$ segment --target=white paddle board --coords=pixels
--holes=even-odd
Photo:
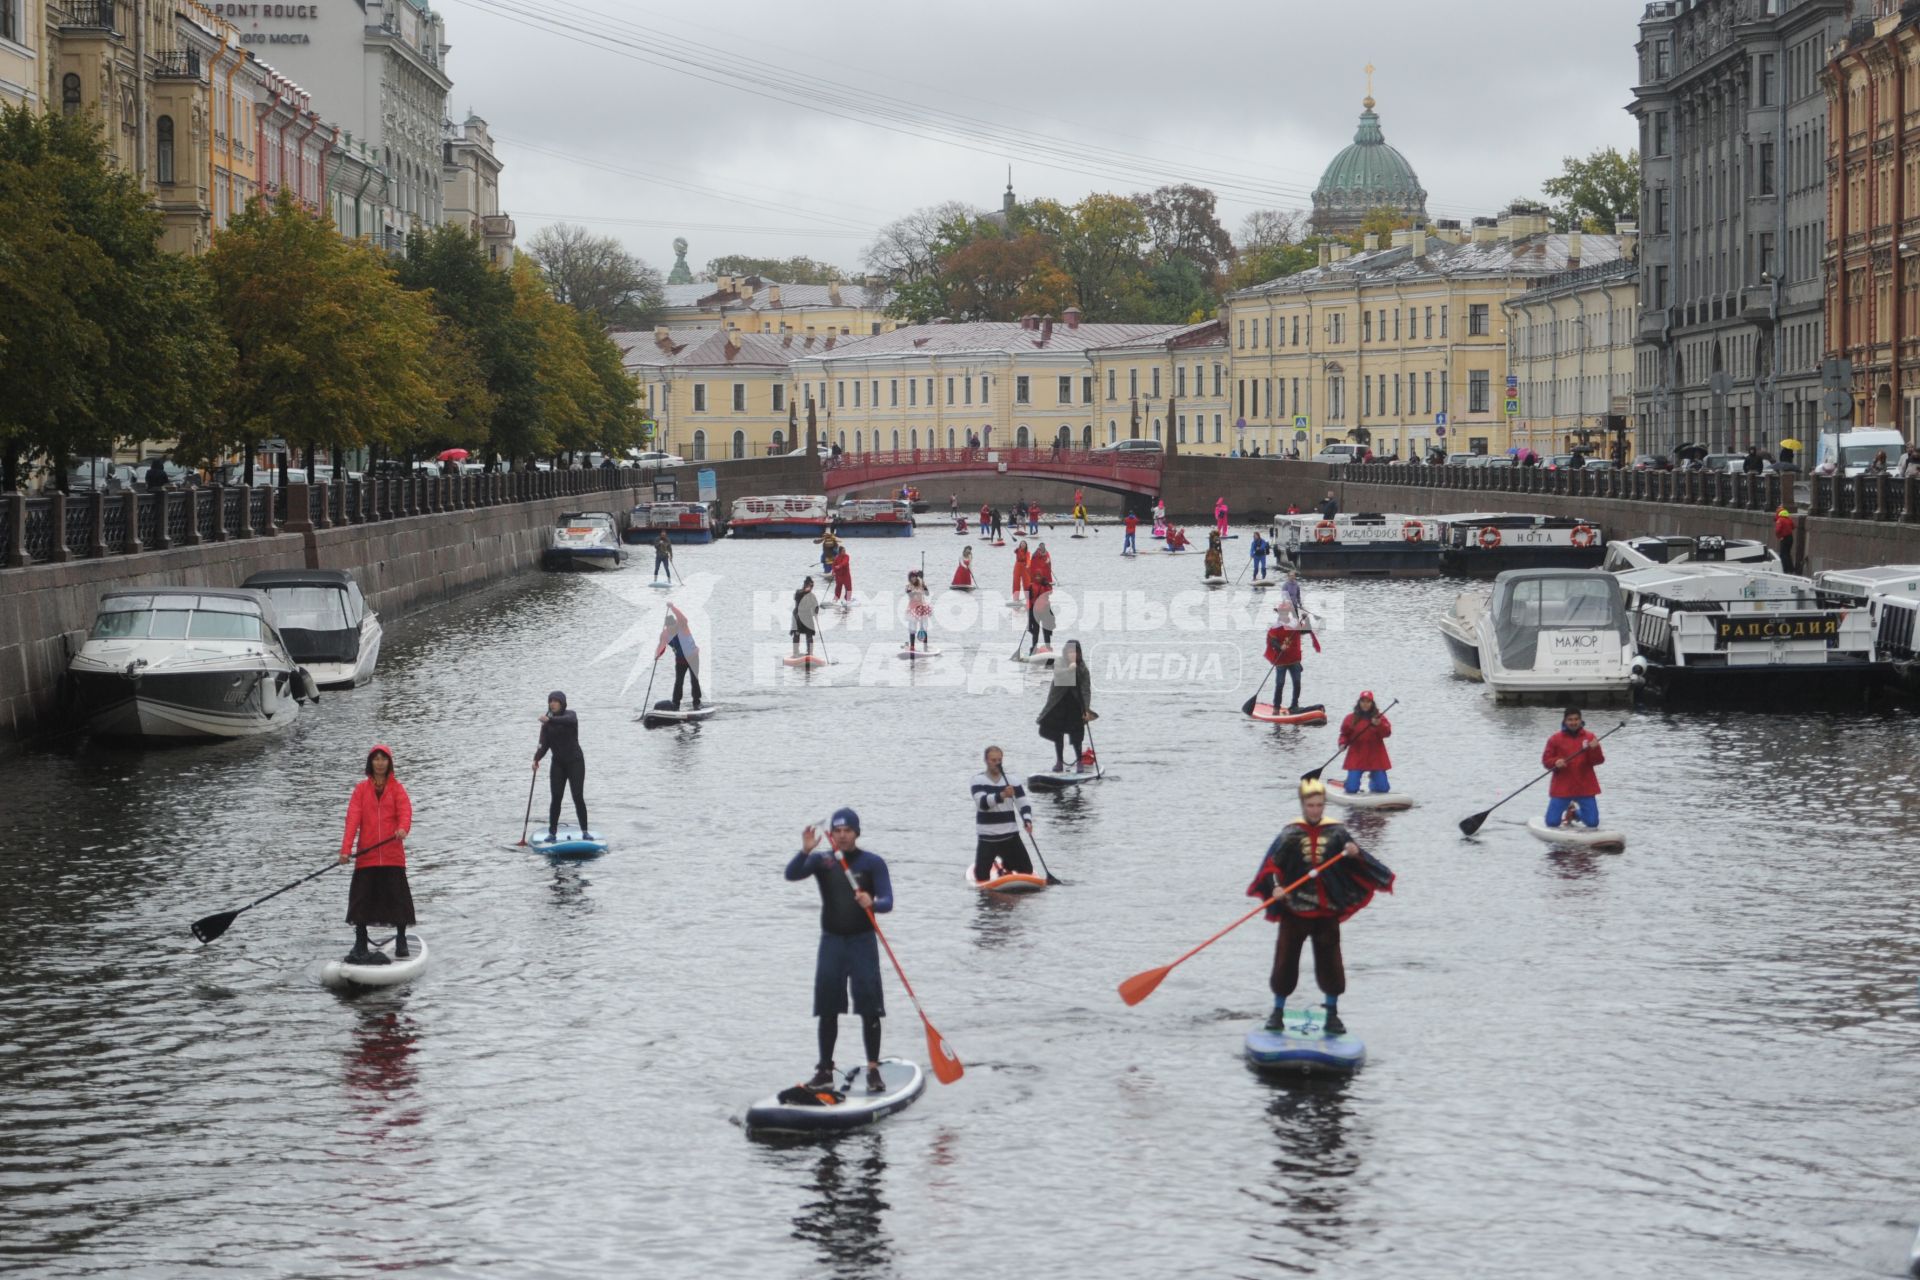
[[[1625,849],[1626,839],[1624,832],[1603,828],[1589,828],[1576,822],[1558,827],[1549,827],[1543,818],[1537,817],[1527,821],[1527,829],[1538,838],[1548,843],[1571,847]]]
[[[924,660],[941,656],[944,650],[928,647],[914,649],[902,648],[896,655],[903,660]]]
[[[842,1072],[834,1087],[842,1096],[838,1102],[817,1098],[813,1104],[781,1100],[780,1092],[761,1099],[750,1106],[745,1117],[748,1133],[786,1132],[811,1133],[841,1131],[867,1126],[910,1105],[925,1091],[925,1072],[916,1063],[890,1058],[881,1060],[880,1069],[885,1089],[881,1092],[868,1092],[864,1064]]]
[[[427,969],[429,955],[428,945],[419,934],[410,931],[408,937],[409,955],[404,958],[394,958],[392,937],[376,944],[374,949],[390,958],[387,964],[358,964],[339,959],[329,961],[321,967],[320,979],[323,984],[334,987],[381,987],[401,985],[417,977]]]
[[[1088,768],[1083,774],[1070,771],[1036,773],[1028,776],[1028,784],[1031,788],[1056,790],[1101,780],[1102,775],[1092,768]]]
[[[1358,810],[1395,811],[1409,809],[1415,804],[1410,795],[1399,791],[1392,791],[1377,793],[1365,790],[1353,793],[1345,792],[1341,780],[1333,780],[1327,786],[1326,797],[1328,802]]]
[[[1047,882],[1043,876],[1031,873],[1009,872],[997,861],[992,869],[992,877],[985,881],[975,880],[973,866],[970,862],[965,866],[965,876],[968,884],[983,891],[1011,894],[1031,894],[1047,888]]]
[[[716,708],[713,703],[706,703],[697,709],[690,707],[676,710],[670,707],[658,707],[646,709],[641,720],[646,724],[670,724],[702,721],[715,714]]]

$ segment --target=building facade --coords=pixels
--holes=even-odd
[[[1427,224],[1426,193],[1409,161],[1386,142],[1375,107],[1369,66],[1369,84],[1354,141],[1328,164],[1312,196],[1311,224],[1315,232],[1325,235],[1349,235],[1360,230],[1368,215],[1377,210],[1391,211],[1398,219],[1419,227]]]
[[[1828,51],[1849,34],[1851,0],[1658,0],[1646,7],[1640,24],[1639,79],[1630,108],[1640,127],[1642,280],[1634,414],[1640,449],[1661,453],[1680,443],[1698,443],[1723,452],[1818,432],[1821,358],[1826,348],[1822,263],[1827,243],[1828,106],[1822,80]]]
[[[0,105],[38,109],[42,104],[42,87],[41,53],[48,39],[44,0],[0,0]]]
[[[1623,255],[1606,263],[1576,268],[1549,277],[1505,302],[1509,373],[1515,377],[1519,411],[1510,428],[1509,444],[1530,448],[1546,456],[1570,452],[1577,444],[1592,450],[1634,447],[1623,436],[1631,414],[1639,309],[1639,275],[1628,224],[1622,224]]]
[[[443,189],[447,222],[464,227],[479,238],[489,262],[503,269],[511,265],[513,257],[514,223],[501,211],[500,194],[501,163],[496,156],[486,121],[471,112],[460,127],[446,126],[443,144]]]
[[[1222,456],[1253,448],[1231,412],[1225,325],[1217,318],[1143,338],[1095,347],[1090,351],[1095,373],[1095,414],[1090,442],[1095,447],[1125,439],[1155,439],[1181,452]],[[1089,442],[1084,432],[1075,443]]]
[[[611,335],[623,351],[623,365],[636,382],[638,405],[653,424],[650,447],[680,454],[690,461],[761,456],[800,447],[791,424],[791,363],[810,343],[829,340],[712,329],[675,330],[662,326],[649,333],[624,332]]]
[[[887,288],[849,283],[820,285],[773,282],[757,276],[723,276],[709,283],[667,284],[660,322],[674,329],[733,329],[748,333],[837,334],[842,337],[869,336],[898,329],[899,321],[885,313],[895,295]]]

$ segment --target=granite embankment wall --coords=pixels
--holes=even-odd
[[[91,627],[101,593],[113,589],[192,585],[234,587],[259,570],[309,567],[352,571],[372,605],[388,621],[537,565],[560,516],[567,511],[608,508],[621,514],[653,493],[653,473],[629,472],[596,490],[311,528],[306,487],[290,486],[283,528],[274,534],[0,570],[0,746],[16,745],[58,725],[62,674]],[[721,512],[737,497],[753,493],[820,492],[818,465],[802,458],[770,458],[706,464],[715,471]],[[697,498],[697,465],[662,472],[676,476],[681,499]]]

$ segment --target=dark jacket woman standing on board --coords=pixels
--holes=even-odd
[[[351,796],[339,856],[341,862],[355,859],[346,922],[356,927],[355,945],[346,960],[351,963],[387,964],[390,958],[370,946],[367,930],[372,925],[394,926],[397,930],[393,957],[406,958],[410,953],[404,930],[416,921],[406,872],[404,842],[410,833],[412,815],[410,797],[393,772],[392,750],[382,743],[371,748],[366,761],[366,779],[357,784]]]

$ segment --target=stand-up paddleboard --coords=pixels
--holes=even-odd
[[[966,880],[969,885],[983,891],[1011,894],[1027,894],[1041,891],[1048,886],[1045,877],[1030,873],[1008,872],[1000,863],[995,862],[990,880],[982,881],[975,879],[972,863],[967,864],[965,871]]]
[[[790,655],[782,658],[782,664],[791,667],[812,668],[827,665],[827,661],[824,657],[814,654],[805,654],[803,655]]]
[[[1101,780],[1102,775],[1093,768],[1088,768],[1084,773],[1076,772],[1070,770],[1038,773],[1029,775],[1027,781],[1029,787],[1037,789],[1052,790],[1059,790]]]
[[[991,540],[988,545],[995,547],[1004,547],[1006,544],[1005,538]]]
[[[536,837],[529,839],[528,844],[535,852],[557,857],[579,857],[596,856],[606,852],[609,847],[606,841],[590,832],[577,832],[565,827],[559,829],[554,840],[550,841]]]
[[[914,649],[903,648],[896,653],[900,659],[912,661],[935,658],[943,654],[944,650],[930,647]]]
[[[1051,664],[1055,658],[1055,653],[1050,648],[1040,647],[1025,654],[1015,656],[1014,660],[1023,663],[1044,665]]]
[[[1328,721],[1324,706],[1303,707],[1298,713],[1292,713],[1264,702],[1257,702],[1250,715],[1252,719],[1266,723],[1294,725],[1323,725]]]
[[[1136,558],[1139,554],[1137,550],[1124,550],[1120,553],[1123,558]]]
[[[1223,576],[1213,577],[1203,578],[1203,584],[1209,588],[1217,589],[1228,585],[1227,579]]]
[[[966,592],[971,593],[977,589],[977,584],[950,584],[947,589],[951,591]]]
[[[401,985],[410,981],[424,972],[428,964],[428,945],[418,933],[408,932],[409,955],[404,958],[393,957],[393,940],[391,936],[374,944],[374,949],[389,957],[389,964],[358,964],[339,959],[327,962],[320,970],[320,980],[325,985],[335,987],[381,987]]]
[[[1251,590],[1267,590],[1273,585],[1269,580],[1257,580],[1250,584]]]
[[[1540,839],[1548,843],[1572,847],[1603,849],[1624,849],[1627,840],[1624,832],[1605,828],[1590,828],[1576,822],[1558,827],[1549,827],[1543,818],[1537,817],[1527,821],[1527,829]]]
[[[1190,549],[1186,547],[1180,547],[1162,546],[1163,552],[1170,554],[1185,554]]]
[[[1329,784],[1326,791],[1327,802],[1358,810],[1393,811],[1404,810],[1413,807],[1414,801],[1410,794],[1398,791],[1377,792],[1363,791],[1348,793],[1343,789],[1343,784]]]
[[[1249,1031],[1245,1038],[1245,1051],[1249,1064],[1255,1069],[1267,1074],[1349,1074],[1365,1063],[1366,1053],[1365,1043],[1351,1032],[1331,1037],[1325,1033],[1323,1009],[1308,1009],[1287,1011],[1284,1032],[1267,1031],[1262,1024]]]
[[[717,708],[711,703],[706,703],[697,708],[674,709],[670,703],[649,708],[643,714],[642,723],[648,726],[676,724],[702,721],[714,715]]]
[[[1088,535],[1083,533],[1075,533],[1068,535],[1070,539],[1084,539],[1088,537]]]
[[[753,1103],[745,1114],[748,1133],[828,1133],[868,1126],[912,1104],[925,1090],[925,1073],[916,1063],[891,1058],[880,1061],[880,1070],[886,1089],[878,1093],[867,1092],[865,1064],[843,1073],[834,1090],[814,1092],[801,1084]]]
[[[1917,1233],[1910,1251],[1908,1267],[1909,1274],[1916,1277],[1920,1277],[1920,1233]]]
[[[649,583],[650,587],[657,590],[670,590],[675,584],[671,582],[664,582],[656,580]]]

